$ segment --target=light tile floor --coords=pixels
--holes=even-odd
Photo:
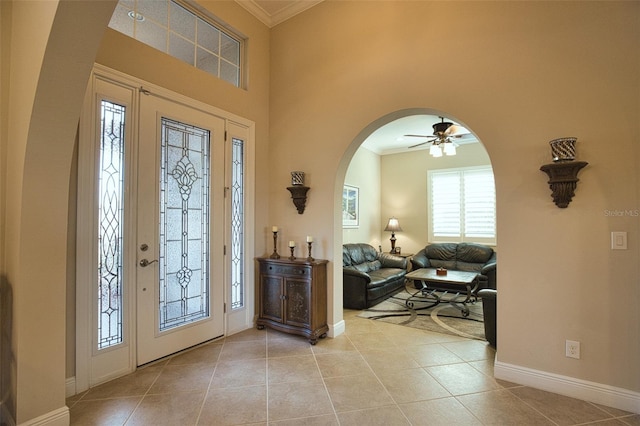
[[[485,343],[356,317],[358,311],[345,311],[346,333],[334,339],[323,339],[312,347],[305,338],[269,330],[250,330],[210,343],[141,368],[132,374],[99,386],[68,399],[71,415],[71,425],[264,425],[385,425],[574,425],[595,424],[603,426],[640,425],[639,415],[493,379],[494,350]]]

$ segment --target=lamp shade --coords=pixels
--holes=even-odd
[[[444,153],[451,156],[454,155],[456,155],[456,149],[454,144],[450,142],[444,144]]]
[[[432,144],[429,151],[430,155],[437,158],[442,156],[442,150],[440,146],[435,144]]]
[[[394,217],[390,218],[384,230],[385,231],[389,231],[393,233],[396,232],[402,232],[402,229],[399,224],[398,220]]]

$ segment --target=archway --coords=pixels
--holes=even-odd
[[[5,246],[13,248],[7,256],[8,284],[13,290],[12,356],[9,375],[10,383],[3,382],[3,394],[10,393],[5,410],[17,425],[33,419],[60,424],[68,420],[68,410],[65,406],[65,351],[61,350],[65,337],[67,310],[65,299],[67,274],[68,224],[70,177],[78,120],[88,78],[105,29],[116,4],[115,0],[100,2],[14,2],[2,12],[10,14],[11,38],[2,45],[11,49],[11,94],[7,102],[12,113],[7,132],[9,140],[7,182],[12,189],[7,193],[7,210]]]
[[[361,131],[348,147],[343,156],[339,165],[335,183],[334,228],[334,260],[336,267],[334,271],[334,311],[338,310],[342,303],[343,285],[341,263],[342,244],[360,242],[382,247],[388,252],[389,241],[382,232],[387,219],[392,216],[405,215],[409,229],[404,228],[403,243],[403,252],[415,253],[427,244],[427,184],[426,170],[441,168],[451,169],[491,165],[489,154],[479,139],[464,122],[449,113],[427,108],[413,108],[392,112],[373,121]],[[431,123],[439,122],[439,117],[445,117],[445,121],[452,121],[472,132],[466,137],[459,140],[458,155],[445,158],[432,158],[425,149],[432,144],[426,144],[407,155],[407,152],[394,151],[383,162],[379,191],[384,194],[380,197],[380,212],[379,217],[372,219],[368,229],[358,231],[347,230],[343,239],[342,216],[342,189],[345,184],[354,185],[354,170],[349,171],[349,167],[361,146],[368,140],[377,138],[380,129],[385,130],[394,127],[394,123],[408,124],[410,117],[419,118],[430,125],[421,128],[420,135],[431,135]],[[410,140],[404,139],[404,148],[427,140]],[[400,189],[397,194],[385,197],[384,192],[388,192],[395,185]],[[408,128],[398,136],[408,133],[417,133]],[[395,177],[392,171],[397,169],[402,178]],[[359,173],[364,170],[361,162]],[[399,170],[405,167],[412,171]],[[375,165],[375,159],[368,163]],[[356,178],[355,186],[360,186]],[[361,219],[367,221],[366,214]],[[358,162],[362,158],[359,153]],[[376,176],[370,176],[375,180]],[[404,188],[408,185],[410,189]]]

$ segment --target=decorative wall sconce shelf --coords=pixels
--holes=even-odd
[[[291,198],[300,215],[304,212],[307,198],[307,193],[310,188],[304,185],[305,173],[301,171],[291,171],[292,186],[288,187],[287,188],[291,194]]]
[[[546,173],[549,177],[548,183],[552,192],[552,197],[555,204],[560,208],[566,208],[575,194],[574,192],[578,182],[577,173],[589,163],[582,161],[560,161],[553,163],[541,166],[540,170]]]
[[[301,186],[297,185],[297,186],[286,187],[290,191],[293,202],[298,211],[299,214],[302,214],[304,212],[307,198],[307,193],[310,188],[306,186]]]

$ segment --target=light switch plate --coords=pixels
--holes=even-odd
[[[627,248],[627,232],[611,232],[611,249],[614,250],[626,250]]]

